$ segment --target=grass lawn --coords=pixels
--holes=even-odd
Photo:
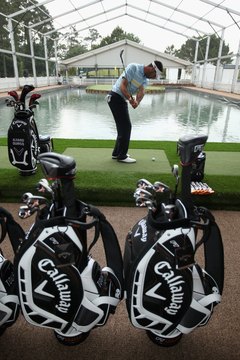
[[[145,178],[152,182],[158,180],[170,185],[173,189],[176,181],[172,175],[169,166],[169,172],[165,171],[159,174],[155,171],[151,171],[151,167],[145,169],[144,166],[136,168],[136,171],[130,171],[129,165],[117,164],[124,167],[125,171],[114,171],[113,167],[117,165],[111,163],[113,168],[106,168],[78,168],[75,181],[77,197],[82,200],[97,205],[135,206],[133,195],[137,181],[141,178]],[[234,161],[231,169],[231,165],[225,166],[226,158],[222,158],[222,154],[228,152],[231,159],[231,153],[240,153],[240,144],[226,143],[207,143],[205,147],[206,154],[215,152],[211,164],[214,164],[214,160],[218,151],[220,156],[216,162],[217,166],[221,169],[221,174],[215,173],[209,168],[209,174],[206,170],[204,181],[208,183],[215,191],[214,195],[204,196],[195,196],[195,200],[196,204],[206,206],[212,209],[240,210],[240,198],[239,175],[234,173]],[[1,168],[0,189],[0,196],[1,202],[19,202],[23,193],[28,191],[36,193],[35,186],[39,179],[44,176],[39,165],[36,174],[28,177],[24,177],[20,176],[17,169],[12,166],[11,168]],[[111,156],[111,150],[115,141],[109,140],[88,140],[66,139],[54,139],[54,152],[64,153],[72,148],[81,150],[80,148],[102,149],[102,152],[109,148],[109,156]],[[130,150],[141,149],[145,150],[150,149],[158,151],[163,150],[170,165],[179,164],[179,158],[176,151],[176,142],[168,141],[131,141],[130,146]],[[6,146],[8,141],[4,138],[0,138],[0,146]],[[207,155],[206,166],[207,171],[208,159]],[[224,173],[226,167],[228,173]]]

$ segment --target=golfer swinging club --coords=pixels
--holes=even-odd
[[[135,110],[138,107],[144,96],[144,89],[147,84],[147,79],[160,79],[161,72],[163,71],[163,64],[159,61],[153,61],[151,64],[147,65],[133,63],[129,64],[113,86],[107,97],[107,101],[113,115],[116,124],[117,136],[114,148],[112,152],[112,159],[119,161],[119,162],[131,164],[136,162],[136,159],[131,158],[128,154],[128,151],[132,127],[128,109],[128,101]],[[136,93],[135,97],[131,96]]]

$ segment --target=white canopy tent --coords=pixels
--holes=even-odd
[[[47,49],[47,42],[54,32],[61,32],[63,37],[74,26],[76,30],[82,33],[93,28],[97,29],[100,33],[104,26],[109,28],[109,34],[116,26],[120,26],[128,33],[131,25],[134,29],[132,32],[141,38],[149,34],[149,41],[153,36],[156,44],[164,40],[167,34],[171,34],[175,36],[176,42],[178,38],[186,39],[194,39],[196,43],[193,77],[193,82],[197,61],[197,56],[199,49],[199,42],[197,38],[199,36],[207,37],[206,57],[202,62],[205,65],[212,60],[217,60],[214,87],[219,80],[219,74],[222,56],[222,46],[227,33],[237,30],[237,36],[234,36],[235,44],[239,42],[240,18],[240,6],[238,1],[234,0],[168,0],[164,1],[152,0],[138,0],[137,2],[133,0],[82,0],[80,3],[76,0],[45,0],[36,4],[35,2],[27,8],[23,8],[17,12],[10,14],[0,14],[8,19],[8,30],[10,35],[11,45],[11,53],[13,58],[14,68],[16,78],[18,78],[17,59],[18,55],[31,57],[32,61],[33,74],[36,86],[37,79],[34,50],[32,33],[44,23],[53,22],[55,29],[41,34],[44,38],[45,48],[45,58],[40,58],[46,62],[46,73],[49,77],[48,62],[53,60],[48,58]],[[37,7],[42,10],[41,4],[48,8],[49,14],[44,13],[46,16],[45,20],[27,26],[31,45],[31,54],[19,54],[15,52],[14,35],[14,29],[13,24],[17,15],[22,14],[27,11],[32,11]],[[212,34],[216,34],[220,39],[220,44],[217,59],[209,59],[208,55],[208,51],[211,44],[210,40]],[[235,62],[235,69],[232,84],[232,91],[234,91],[237,82],[240,53],[240,44],[236,51],[231,57]],[[59,39],[55,43],[55,60],[58,67],[57,48]],[[6,52],[6,49],[0,49],[0,52]],[[116,60],[113,59],[112,67]],[[154,37],[152,30],[154,28]]]

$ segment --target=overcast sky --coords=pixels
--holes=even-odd
[[[128,0],[127,16],[125,15],[126,8],[120,6],[126,4],[126,0],[106,0],[97,2],[84,0],[80,2],[77,0],[54,0],[45,5],[52,16],[56,16],[74,8],[84,5],[90,5],[80,10],[65,16],[59,17],[54,23],[55,28],[59,28],[73,22],[83,20],[76,25],[77,29],[81,29],[81,34],[83,38],[90,33],[84,29],[88,26],[96,28],[102,37],[109,35],[116,26],[120,26],[125,32],[130,32],[139,37],[143,45],[162,52],[169,46],[173,44],[177,50],[186,42],[187,37],[180,35],[197,36],[202,34],[192,28],[209,33],[217,32],[221,37],[222,31],[218,24],[227,28],[224,31],[224,40],[230,47],[230,51],[236,53],[238,49],[240,37],[240,0],[212,0],[213,3],[218,4],[239,12],[239,14],[232,13],[228,14],[225,10],[213,8],[212,6],[201,0],[166,0],[158,1],[140,0],[136,1],[132,0]],[[192,13],[197,16],[203,17],[211,22],[211,25],[196,18],[190,17],[186,14],[177,12],[170,8],[166,8],[160,5],[161,2],[173,7],[177,7],[185,12]],[[105,12],[102,16],[94,17],[95,14]],[[159,26],[167,27],[174,31],[165,30]],[[116,8],[114,11],[108,12],[108,8]],[[179,23],[186,24],[189,28],[184,27]],[[70,30],[66,28],[61,30],[63,32]],[[164,19],[156,16],[156,14],[163,16]],[[137,8],[147,11],[147,13],[139,10]],[[103,24],[95,25],[103,21]],[[136,18],[141,18],[144,22],[138,19]],[[173,31],[180,33],[178,34],[174,33]],[[233,23],[236,21],[237,25]]]

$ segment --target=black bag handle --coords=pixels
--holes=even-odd
[[[0,208],[0,242],[1,244],[4,239],[6,235],[6,222],[3,214],[2,213],[2,208]]]

